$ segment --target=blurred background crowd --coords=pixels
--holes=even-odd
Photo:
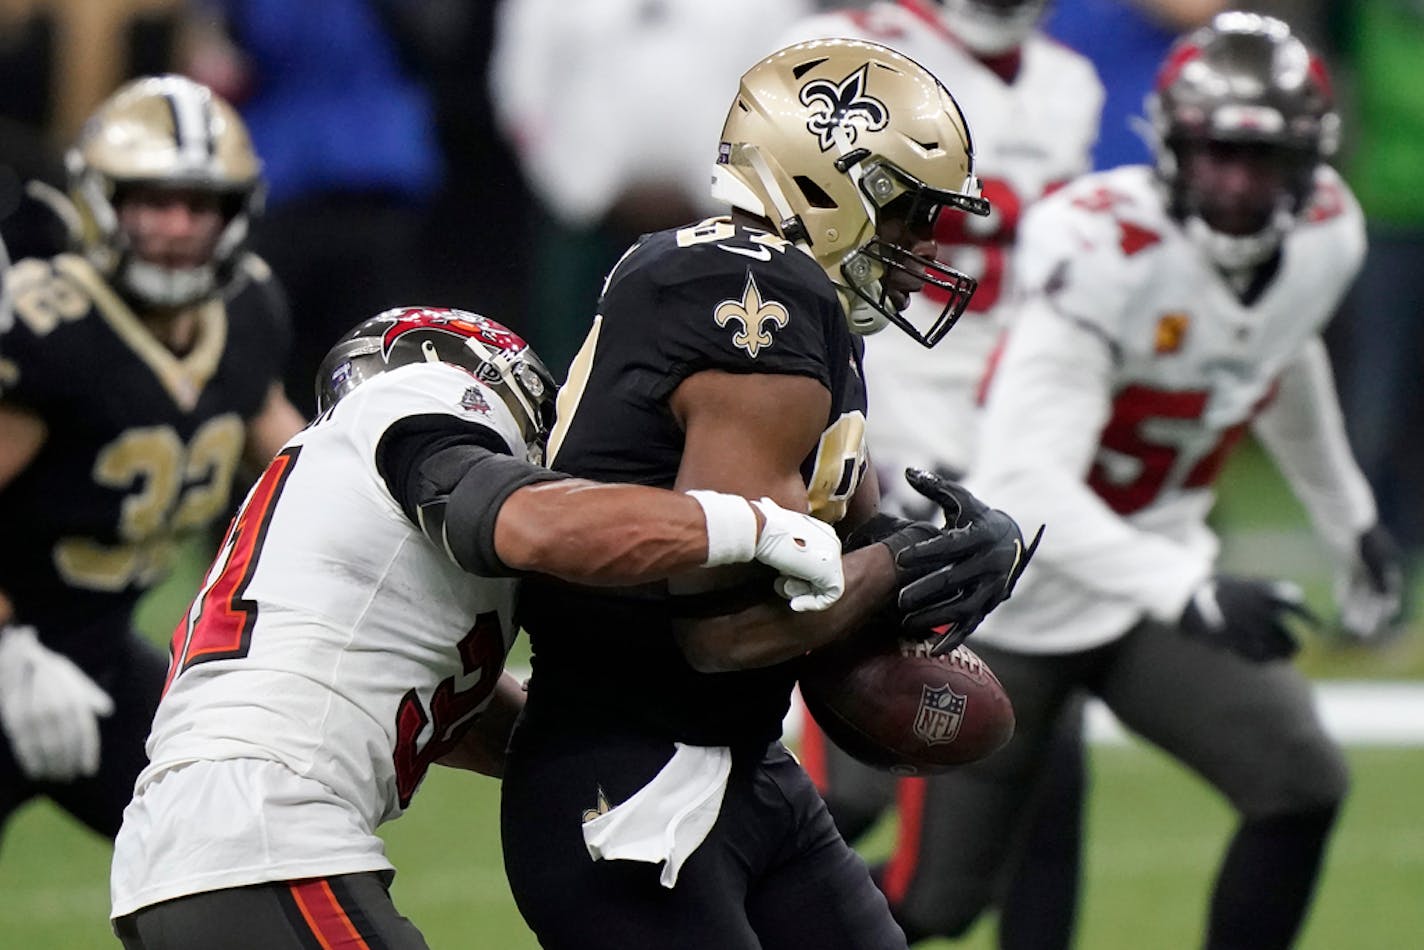
[[[14,258],[53,249],[55,225],[23,198],[26,180],[64,186],[63,151],[93,107],[125,78],[173,70],[208,84],[235,104],[251,128],[269,182],[264,213],[253,239],[290,294],[296,335],[286,386],[299,409],[310,410],[312,372],[331,341],[354,322],[389,305],[419,301],[447,303],[489,313],[524,333],[560,377],[586,328],[602,277],[633,237],[713,211],[705,185],[729,88],[791,22],[819,8],[863,5],[829,0],[722,0],[602,0],[572,4],[558,0],[106,0],[0,0],[0,225]],[[1338,163],[1363,201],[1371,227],[1370,257],[1346,312],[1333,323],[1330,341],[1356,452],[1380,499],[1385,521],[1411,553],[1424,541],[1424,445],[1409,436],[1420,424],[1424,271],[1415,264],[1424,248],[1424,83],[1409,80],[1424,58],[1424,3],[1417,0],[1267,0],[1236,5],[1279,15],[1326,54],[1333,70],[1346,135]],[[1050,34],[1095,60],[1109,96],[1095,162],[1100,167],[1148,160],[1133,124],[1161,54],[1174,36],[1227,5],[1217,0],[1057,0],[1046,25]]]

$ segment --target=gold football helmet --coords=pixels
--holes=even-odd
[[[127,296],[152,307],[181,307],[221,294],[234,279],[238,255],[247,235],[250,217],[259,210],[262,190],[261,167],[244,124],[232,107],[206,87],[179,75],[166,75],[136,79],[117,90],[86,120],[76,144],[66,153],[70,198],[77,212],[77,243],[87,258]],[[126,185],[198,189],[219,195],[226,222],[210,262],[196,268],[172,269],[138,259],[120,225],[117,207]]]
[[[712,195],[741,210],[768,220],[781,236],[806,248],[840,289],[852,331],[862,334],[875,333],[891,321],[928,348],[941,339],[964,309],[977,284],[972,278],[877,236],[879,223],[897,215],[923,232],[944,207],[985,216],[989,210],[974,172],[973,147],[966,122],[951,93],[920,65],[889,48],[863,41],[832,39],[798,44],[772,54],[746,72],[725,124],[712,183]],[[896,309],[881,281],[892,268],[944,289],[950,297],[937,318],[922,331]]]

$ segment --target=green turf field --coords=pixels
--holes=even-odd
[[[1093,750],[1093,785],[1083,917],[1078,945],[1086,950],[1167,950],[1197,946],[1210,874],[1229,829],[1229,814],[1208,788],[1154,751],[1133,747],[1098,747]],[[1300,946],[1317,950],[1394,950],[1417,945],[1424,929],[1424,831],[1415,802],[1424,783],[1424,750],[1352,750],[1355,788],[1331,852],[1319,898]],[[536,947],[513,907],[502,875],[497,838],[497,784],[481,777],[435,770],[410,813],[388,827],[390,854],[400,869],[394,892],[398,906],[421,927],[433,947],[520,950]],[[116,946],[107,930],[107,845],[75,827],[47,804],[31,806],[11,825],[0,864],[0,945],[9,948],[80,948]],[[984,925],[964,947],[991,948],[992,927]],[[887,837],[881,833],[869,846],[875,851]]]
[[[1152,750],[1130,745],[1094,748],[1085,894],[1078,946],[1087,950],[1168,950],[1197,946],[1210,875],[1229,830],[1229,813],[1200,782]],[[1301,946],[1318,950],[1380,950],[1424,946],[1424,826],[1416,804],[1424,787],[1424,748],[1350,750],[1355,782]],[[436,769],[407,816],[388,828],[391,857],[401,869],[394,888],[398,906],[421,927],[434,947],[522,950],[536,946],[513,908],[502,874],[497,837],[497,785],[493,780]],[[107,928],[107,844],[75,826],[46,803],[34,803],[14,817],[0,849],[0,949],[69,950],[117,945]],[[1328,569],[1299,514],[1255,452],[1247,450],[1228,472],[1218,523],[1226,539],[1224,561],[1240,571],[1290,576],[1305,583],[1315,605],[1325,610],[1329,595]],[[1344,652],[1309,643],[1301,663],[1313,676],[1337,678],[1424,678],[1424,626],[1415,618],[1412,637],[1384,652]],[[198,581],[202,565],[191,563],[143,609],[141,623],[163,641]],[[961,947],[991,948],[992,924],[985,924]],[[883,850],[891,829],[884,827],[867,845],[867,854]]]

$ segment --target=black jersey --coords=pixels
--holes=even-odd
[[[834,286],[812,258],[773,234],[741,227],[721,218],[644,237],[615,267],[605,285],[595,325],[573,363],[559,402],[560,418],[549,443],[553,468],[591,479],[672,487],[681,457],[684,437],[667,400],[684,378],[703,370],[804,375],[821,381],[833,396],[820,446],[803,464],[813,513],[831,523],[840,519],[864,469],[865,394],[861,379],[861,342],[850,334]],[[583,588],[547,579],[529,578],[521,593],[522,623],[530,633],[534,651],[530,717],[555,711],[562,722],[626,727],[698,744],[764,743],[779,736],[796,672],[790,664],[750,671],[703,675],[691,669],[672,636],[670,603],[665,583],[617,590]]]
[[[279,379],[290,336],[285,303],[264,263],[252,256],[242,262],[246,278],[230,298],[199,305],[197,342],[185,357],[174,356],[145,329],[137,316],[82,257],[66,254],[18,262],[6,276],[16,311],[13,324],[0,338],[0,400],[36,412],[46,424],[46,441],[34,461],[0,492],[0,524],[4,524],[4,543],[0,545],[0,586],[16,605],[16,620],[36,626],[44,640],[78,656],[102,653],[103,644],[80,644],[95,627],[125,626],[137,597],[167,573],[177,543],[225,513],[246,436],[246,423],[262,409],[270,384]]]

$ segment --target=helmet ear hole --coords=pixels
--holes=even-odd
[[[834,209],[837,205],[828,193],[807,176],[797,175],[793,179],[805,200],[810,207],[821,209]]]

